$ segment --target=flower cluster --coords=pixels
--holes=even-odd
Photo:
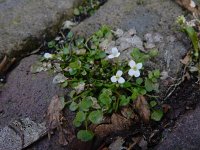
[[[129,76],[133,77],[131,76],[139,77],[140,75],[140,70],[142,67],[142,63],[137,63],[133,60],[129,61],[129,64],[130,68],[128,72]],[[121,77],[123,73],[121,70],[118,70],[116,74],[117,75],[112,76],[111,79],[112,82],[115,83],[117,82],[122,84],[123,82],[124,84],[125,80],[123,77]],[[113,48],[112,48],[110,56],[109,54],[108,57],[110,59],[114,58],[119,57],[120,53],[119,53],[117,48],[115,47]]]

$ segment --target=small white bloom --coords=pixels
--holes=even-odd
[[[44,56],[46,59],[50,59],[54,56],[53,55],[49,53],[45,53]]]
[[[120,53],[119,53],[117,48],[115,46],[113,49],[112,47],[111,54],[107,56],[109,57],[107,58],[111,59],[117,57],[119,57]]]
[[[135,61],[131,60],[129,63],[129,65],[131,68],[128,73],[131,77],[132,76],[139,77],[140,75],[140,71],[139,71],[142,67],[142,63],[140,63],[136,64]]]
[[[125,80],[123,77],[121,77],[123,73],[121,70],[118,70],[116,74],[116,75],[111,77],[111,81],[115,83],[117,82],[122,84],[123,82],[124,84]]]

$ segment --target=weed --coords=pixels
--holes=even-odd
[[[120,53],[116,47],[112,48],[110,53],[108,54],[100,48],[100,43],[104,40],[110,38],[116,38],[109,27],[103,26],[95,33],[87,39],[80,37],[75,39],[72,32],[70,32],[65,36],[67,37],[65,42],[61,44],[52,41],[48,44],[50,48],[56,48],[56,53],[52,55],[48,54],[45,54],[46,60],[49,60],[53,62],[59,62],[61,70],[57,78],[56,82],[61,84],[64,87],[68,87],[73,89],[69,95],[71,99],[66,102],[66,103],[71,111],[76,112],[76,115],[73,121],[74,126],[84,128],[86,130],[80,130],[76,136],[83,141],[87,141],[93,139],[94,133],[89,128],[89,124],[100,124],[103,120],[105,115],[116,112],[121,108],[129,105],[138,99],[139,96],[146,96],[152,98],[151,94],[158,91],[158,80],[160,76],[160,71],[158,70],[149,71],[144,68],[144,63],[151,58],[157,56],[157,51],[153,50],[146,53],[141,52],[138,48],[134,48],[131,54],[132,58],[128,62],[120,60]],[[156,121],[158,121],[162,118],[163,114],[162,110],[157,110],[155,106],[158,104],[154,101],[151,101],[151,107],[152,113],[151,118]]]

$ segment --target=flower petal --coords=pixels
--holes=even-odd
[[[119,57],[120,53],[118,52],[115,57]]]
[[[135,78],[136,77],[139,77],[140,75],[140,71],[138,70],[137,69],[134,73]]]
[[[117,79],[116,76],[112,76],[111,79],[111,81],[115,83],[116,81],[117,83]]]
[[[122,77],[121,76],[118,80],[118,82],[122,84],[123,83],[125,82],[125,79]]]
[[[52,58],[52,54],[48,53],[45,53],[44,56],[46,59]]]
[[[121,75],[124,73],[120,70],[118,70],[116,74],[116,76],[121,77]]]
[[[136,64],[135,61],[131,60],[129,63],[129,65],[132,69]]]
[[[112,51],[111,49],[113,55],[115,56],[116,54],[117,56],[118,50],[115,46],[113,49],[112,47]]]
[[[130,69],[128,73],[130,75],[128,76],[133,76],[135,73],[136,72],[132,69]]]
[[[136,63],[137,69],[141,69],[142,67],[142,63],[138,63],[137,65]]]
[[[112,55],[108,55],[108,58],[111,59],[115,57],[111,54]]]

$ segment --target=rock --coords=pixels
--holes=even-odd
[[[0,130],[0,150],[21,150],[22,148],[22,140],[20,136],[13,130],[10,128],[6,126],[5,128],[1,129]]]
[[[146,49],[151,49],[156,47],[157,46],[153,43],[150,43],[148,42],[144,44]]]
[[[59,86],[52,83],[54,75],[52,73],[51,75],[47,72],[42,72],[34,74],[30,72],[31,66],[36,62],[37,62],[40,57],[36,55],[31,56],[23,59],[15,69],[8,75],[7,82],[3,87],[0,87],[1,94],[0,95],[1,105],[3,109],[4,107],[4,113],[1,115],[0,120],[0,126],[4,126],[8,125],[9,122],[15,120],[19,118],[24,118],[28,117],[32,120],[36,120],[41,123],[44,119],[44,117],[51,99],[54,95],[63,95],[66,91],[60,88],[59,87]]]
[[[56,1],[50,0],[37,0],[33,1],[15,0],[4,0],[0,2],[0,23],[1,21],[0,30],[0,61],[4,54],[6,54],[12,57],[22,56],[20,55],[26,54],[35,49],[39,47],[42,42],[42,38],[47,35],[49,37],[55,36],[58,30],[61,26],[63,21],[70,17],[73,13],[73,7],[78,5],[82,0],[60,0]]]
[[[200,146],[200,134],[199,136],[200,130],[200,123],[199,125],[200,119],[200,106],[199,104],[195,110],[188,113],[180,119],[177,122],[174,129],[173,128],[172,132],[167,134],[163,140],[163,142],[154,149],[158,150],[170,150],[174,149],[187,150],[198,150]]]
[[[170,76],[175,77],[177,76],[177,68],[181,68],[181,64],[179,60],[184,56],[187,51],[186,45],[189,45],[189,41],[187,40],[186,36],[182,34],[178,31],[174,31],[172,27],[174,27],[176,18],[185,13],[174,1],[170,1],[150,0],[146,1],[141,5],[137,5],[137,1],[129,0],[123,0],[125,1],[117,0],[109,0],[106,4],[99,9],[94,15],[81,23],[72,29],[72,30],[78,34],[89,36],[93,33],[98,30],[101,25],[107,25],[117,29],[118,28],[122,29],[123,31],[127,31],[135,27],[137,32],[137,36],[141,38],[142,41],[146,41],[144,35],[148,33],[152,33],[151,38],[150,45],[146,45],[148,49],[154,47],[154,43],[159,52],[159,56],[149,63],[149,67],[155,68],[159,68],[161,71],[166,70]],[[123,56],[126,60],[126,58],[130,57],[130,53],[133,49],[128,49],[123,52]],[[166,40],[167,36],[175,37],[174,41],[172,42]],[[116,41],[116,45],[120,45],[122,41]],[[140,46],[142,49],[142,43],[137,37]],[[124,50],[129,46],[123,43]]]
[[[20,150],[23,148],[25,148],[35,142],[41,138],[46,134],[47,134],[47,130],[45,126],[45,123],[39,124],[38,124],[27,118],[24,119],[16,120],[10,123],[10,125],[5,127],[2,129],[0,129],[0,150]]]
[[[135,28],[132,28],[128,30],[128,34],[132,36],[136,34],[137,33]]]
[[[139,37],[136,35],[134,35],[131,42],[132,46],[137,48],[143,51],[144,51],[143,42],[140,37]]]

